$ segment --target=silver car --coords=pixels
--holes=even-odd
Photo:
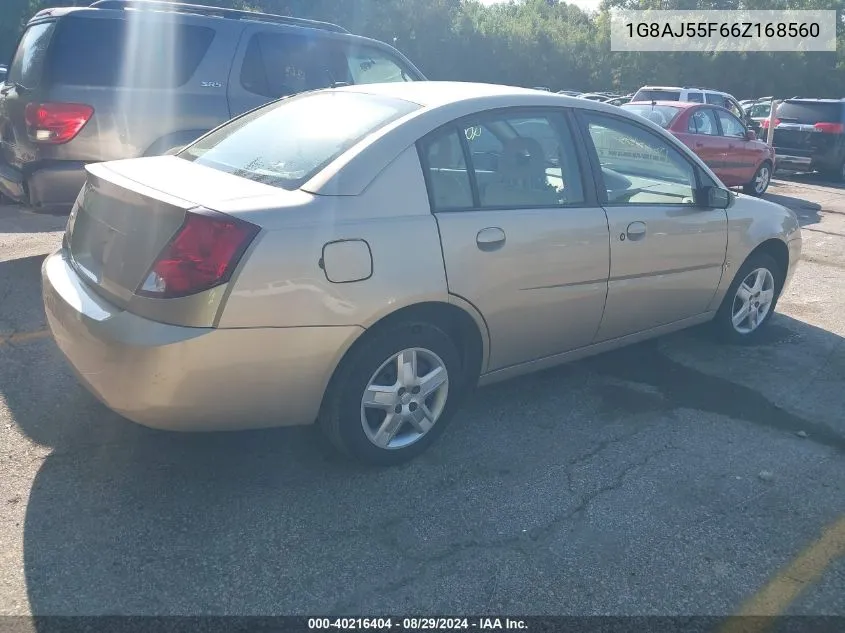
[[[215,129],[177,154],[88,165],[87,180],[70,215],[63,247],[43,263],[43,295],[50,328],[81,382],[115,412],[146,426],[183,431],[237,429],[318,423],[338,448],[368,463],[395,464],[419,455],[440,435],[472,388],[710,321],[725,340],[752,342],[769,318],[800,257],[801,235],[796,215],[780,205],[730,192],[695,154],[659,126],[610,105],[530,89],[469,83],[415,82],[347,87],[306,93],[264,106]]]

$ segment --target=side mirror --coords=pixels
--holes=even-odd
[[[757,140],[757,135],[755,131],[753,130],[747,130],[746,135],[746,139],[750,141],[755,140]]]
[[[697,198],[700,205],[708,208],[725,209],[729,207],[733,199],[733,195],[729,190],[714,186],[705,186],[700,189]]]

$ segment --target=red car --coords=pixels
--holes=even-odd
[[[660,101],[627,103],[621,107],[655,122],[677,137],[700,157],[728,187],[742,187],[745,193],[756,196],[762,196],[768,188],[775,163],[775,153],[773,148],[756,138],[756,133],[750,130],[732,113],[726,109],[718,106],[693,102]]]

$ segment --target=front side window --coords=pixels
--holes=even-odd
[[[771,104],[769,103],[753,104],[749,110],[749,116],[753,118],[760,118],[769,117],[771,110]]]
[[[741,138],[745,138],[746,134],[746,127],[733,115],[724,111],[717,111],[717,115],[721,124],[723,135],[728,137]]]
[[[609,204],[694,204],[694,192],[696,188],[696,180],[694,168],[677,149],[655,134],[632,123],[599,114],[586,114],[588,132],[598,155]]]
[[[709,108],[698,109],[690,116],[688,126],[688,132],[695,134],[718,136],[719,132],[713,109]]]
[[[290,190],[297,189],[337,158],[370,135],[420,107],[407,101],[375,95],[336,91],[303,94],[270,104],[236,119],[197,141],[177,154],[181,158],[251,180]]]
[[[710,104],[722,106],[724,105],[724,98],[722,95],[715,93],[706,93],[706,103]]]
[[[6,81],[10,83],[18,83],[26,88],[32,89],[38,87],[40,80],[48,45],[55,26],[55,22],[47,22],[34,25],[27,28],[21,39],[13,59],[8,69]]]

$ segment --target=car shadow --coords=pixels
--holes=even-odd
[[[783,433],[807,432],[813,440],[845,453],[845,439],[837,431],[775,405],[757,391],[712,373],[698,371],[666,354],[660,339],[482,389],[470,398],[446,435],[417,461],[384,471],[360,467],[336,456],[311,428],[194,435],[160,432],[137,426],[106,410],[76,383],[51,340],[33,346],[0,348],[0,391],[20,431],[44,448],[28,497],[23,528],[24,570],[30,610],[37,616],[111,614],[352,614],[361,612],[367,592],[396,589],[415,581],[420,566],[458,552],[482,525],[484,508],[509,506],[513,492],[529,485],[532,477],[584,458],[571,448],[571,437],[597,437],[608,424],[630,434],[642,428],[642,416],[686,409],[716,413]],[[830,344],[835,335],[779,314],[756,354],[785,345]],[[669,337],[670,347],[713,350],[702,328]],[[443,595],[431,611],[446,611],[451,599]],[[36,628],[48,629],[49,618],[35,618]],[[31,276],[35,260],[20,268]]]
[[[781,180],[802,184],[808,184],[836,189],[845,189],[845,183],[837,182],[822,174],[815,172],[810,173],[782,174],[776,174],[776,177]]]
[[[39,233],[63,231],[67,224],[69,214],[41,213],[35,213],[23,205],[9,204],[0,204],[0,234],[5,233]]]
[[[802,227],[803,226],[817,223],[821,220],[820,212],[824,209],[820,204],[790,195],[779,193],[785,186],[778,182],[772,182],[763,197],[763,199],[782,205],[792,210],[797,216]]]

